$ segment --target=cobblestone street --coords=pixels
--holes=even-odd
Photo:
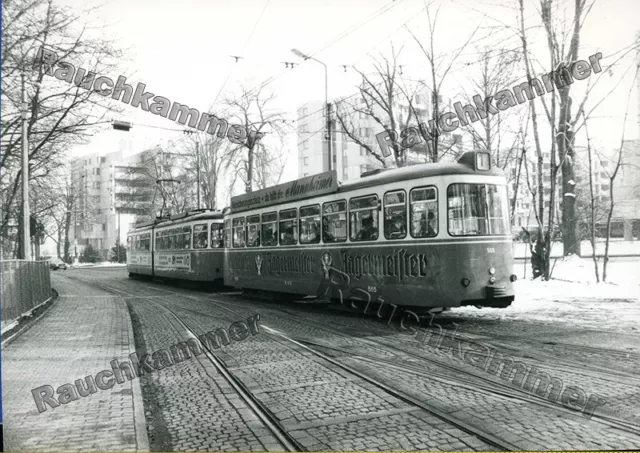
[[[187,287],[128,279],[123,269],[57,272],[52,281],[60,296],[43,318],[3,350],[4,373],[5,447],[12,451],[75,450],[205,451],[360,450],[381,451],[420,450],[443,451],[586,449],[635,449],[640,445],[640,399],[637,358],[640,351],[637,334],[607,330],[557,328],[539,323],[503,322],[448,313],[419,327],[430,339],[410,334],[373,316],[315,303],[273,303],[228,291],[208,292]],[[481,344],[560,380],[564,387],[605,399],[588,418],[573,406],[528,391],[512,379],[479,369],[460,355]],[[142,376],[38,414],[31,390],[49,383],[53,388],[109,368],[114,358],[121,364],[135,351],[141,359],[149,353],[149,367]],[[187,347],[189,338],[205,340],[209,347],[197,352]],[[251,317],[258,320],[251,335],[247,326]],[[158,366],[161,351],[172,351]],[[179,344],[183,344],[182,355],[175,352]]]

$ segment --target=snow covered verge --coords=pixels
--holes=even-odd
[[[528,279],[522,279],[522,269],[517,269],[521,279],[515,283],[516,298],[510,307],[503,309],[484,308],[479,310],[474,307],[455,308],[456,313],[466,317],[477,317],[508,320],[526,320],[577,325],[590,328],[623,330],[640,334],[640,259],[628,259],[610,262],[608,268],[608,283],[596,283],[593,263],[591,259],[575,257],[557,259],[551,281],[530,280],[531,270],[527,269]],[[600,278],[602,266],[600,261]]]
[[[92,267],[90,268],[97,267],[126,267],[126,263],[99,262],[101,263],[80,263],[74,264],[70,267],[73,268],[81,268]]]

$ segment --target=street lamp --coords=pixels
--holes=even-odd
[[[26,97],[26,75],[23,71],[21,74],[21,109],[22,131],[22,181],[23,185],[22,189],[23,217],[23,257],[26,261],[31,259],[30,224],[29,199],[29,190],[28,186],[29,178],[29,170],[28,161],[29,157],[28,146],[27,100]]]
[[[325,73],[325,95],[326,117],[326,125],[327,131],[326,135],[328,155],[328,170],[332,170],[332,162],[331,129],[331,109],[330,105],[328,101],[328,76],[327,67],[325,63],[294,48],[290,50],[297,56],[306,60],[311,59],[323,65]]]

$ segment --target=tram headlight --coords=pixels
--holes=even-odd
[[[467,278],[463,278],[461,281],[461,284],[466,287],[469,286],[470,282],[471,281]]]
[[[496,271],[494,267],[490,267],[488,271],[490,275],[494,275]]]
[[[491,284],[495,283],[496,279],[495,277],[491,277],[489,280],[489,281]]]
[[[517,275],[513,274],[510,277],[510,281],[513,282],[515,282],[517,279]]]

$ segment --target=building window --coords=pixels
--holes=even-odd
[[[310,174],[307,173],[303,173],[303,177],[306,177]]]
[[[308,110],[305,106],[302,110],[302,116],[306,116],[308,111]]]
[[[102,231],[107,231],[107,225],[108,224],[104,223],[102,225]]]
[[[303,133],[307,133],[308,131],[307,124],[304,124],[300,126],[300,132]]]
[[[307,150],[308,148],[308,140],[305,139],[302,143],[302,148],[303,150]]]
[[[305,166],[309,165],[309,159],[308,157],[304,157],[303,159],[303,163]]]
[[[348,175],[348,170],[346,167],[343,171],[343,180],[348,180],[349,176]]]
[[[342,136],[342,149],[343,151],[347,149],[348,145],[348,137],[345,131],[344,133],[343,131]]]
[[[368,115],[366,114],[368,113],[360,111],[359,114],[359,119],[366,119]]]
[[[101,163],[106,163],[106,157],[101,157]]]
[[[360,146],[360,156],[365,156],[367,155],[367,151],[365,147],[364,146]]]
[[[93,170],[93,174],[96,175],[100,175],[100,168],[98,167],[99,168],[94,168]]]

